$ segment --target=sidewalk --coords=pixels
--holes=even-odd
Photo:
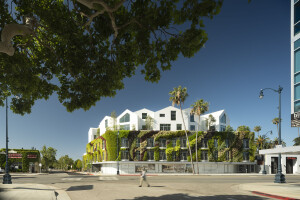
[[[71,200],[68,195],[64,190],[52,186],[48,186],[40,184],[0,184],[0,200]]]
[[[247,191],[252,193],[256,195],[270,197],[276,199],[286,199],[284,200],[300,199],[300,179],[299,182],[295,183],[272,183],[268,182],[264,183],[254,183],[244,184],[238,185],[236,189]]]

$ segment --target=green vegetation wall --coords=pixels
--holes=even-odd
[[[147,161],[149,156],[148,151],[153,151],[154,155],[154,160],[158,161],[160,157],[160,150],[165,150],[166,157],[167,161],[180,161],[180,156],[182,151],[187,149],[181,147],[181,139],[185,137],[185,131],[133,131],[123,130],[119,131],[119,136],[117,131],[108,130],[101,136],[87,144],[87,155],[83,157],[84,166],[93,161],[112,161],[121,160],[121,151],[128,151],[130,161]],[[249,131],[235,132],[202,132],[198,132],[198,138],[196,142],[196,132],[188,132],[188,134],[192,152],[192,159],[196,160],[196,153],[195,145],[197,141],[198,151],[198,161],[201,161],[201,151],[207,151],[208,155],[208,160],[212,162],[239,162],[243,161],[243,152],[249,152],[250,161],[254,161],[256,147],[254,143],[254,133]],[[159,147],[159,143],[160,139],[166,139],[167,148],[161,149]],[[128,138],[128,148],[121,148],[121,142],[122,138]],[[155,147],[147,148],[147,138],[153,138]],[[249,149],[243,149],[243,139],[249,139]],[[208,147],[206,148],[201,147],[201,142],[204,138],[208,141]],[[140,154],[139,159],[135,156],[138,150]],[[176,139],[176,144],[174,147],[172,141]],[[226,145],[226,140],[228,140],[229,146]],[[139,140],[140,146],[136,145]],[[191,159],[190,155],[188,155],[188,160]],[[101,146],[105,142],[105,147]],[[215,140],[217,141],[217,145],[215,145]],[[118,140],[118,146],[116,145]]]
[[[16,149],[9,149],[8,151],[12,150],[17,152],[17,154],[22,154],[22,158],[9,158],[8,161],[9,165],[13,164],[14,163],[22,163],[22,172],[29,172],[29,164],[30,162],[35,163],[40,161],[40,153],[38,150],[34,150]],[[5,169],[6,159],[6,154],[0,154],[0,164],[1,168]],[[0,152],[6,152],[6,149],[2,148],[4,149],[0,149]]]

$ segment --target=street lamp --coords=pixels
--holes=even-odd
[[[8,156],[8,112],[7,97],[6,98],[6,158],[5,173],[3,176],[3,184],[12,184],[11,177],[11,175],[9,173]]]
[[[118,145],[119,139],[119,131],[118,129],[117,136],[117,175],[119,175],[119,159],[118,161],[119,154],[118,150],[119,144]]]
[[[278,142],[280,146],[281,144],[281,93],[283,89],[279,84],[278,90],[277,90],[270,88],[261,89],[260,92],[259,98],[262,99],[264,95],[263,96],[263,91],[268,89],[273,91],[279,94],[279,108],[278,106],[279,112],[279,125],[278,136],[279,134]],[[281,159],[281,153],[279,153],[278,156],[278,170],[276,175],[275,176],[275,183],[285,183],[285,176],[286,175],[282,174]]]

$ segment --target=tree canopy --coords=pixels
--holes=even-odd
[[[44,169],[48,170],[48,167],[53,167],[54,162],[56,161],[56,154],[57,150],[52,147],[48,147],[48,149],[45,145],[41,148],[43,149],[39,152],[42,154],[42,159],[41,161]]]
[[[59,101],[71,112],[80,108],[87,110],[103,97],[113,97],[117,91],[124,88],[123,79],[134,75],[137,70],[141,71],[147,81],[155,82],[159,81],[161,71],[171,69],[171,62],[176,60],[181,53],[185,57],[191,57],[202,48],[208,38],[204,28],[204,18],[211,18],[219,13],[223,0],[162,0],[158,1],[150,0],[45,0],[0,0],[0,29],[1,33],[0,50],[0,105],[4,105],[5,96],[16,95],[20,98],[12,98],[11,109],[16,113],[21,114],[30,113],[35,101],[39,99],[48,99],[53,93],[57,93]]]

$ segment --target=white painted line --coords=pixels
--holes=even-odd
[[[99,180],[120,180],[116,177],[99,177]]]
[[[79,181],[83,178],[63,178],[62,180],[75,181]]]

